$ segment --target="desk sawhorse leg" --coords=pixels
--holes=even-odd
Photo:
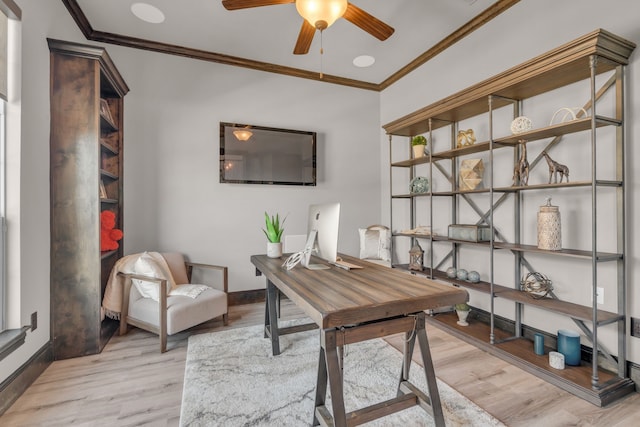
[[[271,281],[267,280],[266,296],[265,301],[265,319],[264,338],[271,338],[272,350],[272,354],[275,356],[280,354],[279,336],[289,334],[315,329],[319,327],[314,323],[309,323],[281,328],[278,325],[278,311],[277,306],[279,299],[278,295],[279,291],[275,285]]]
[[[383,320],[340,329],[335,328],[322,330],[317,380],[313,426],[319,425],[341,427],[356,426],[416,405],[420,406],[434,418],[436,426],[444,427],[445,423],[425,327],[425,315],[423,311],[406,316]],[[348,413],[345,411],[343,391],[343,379],[337,347],[394,334],[404,332],[408,340],[404,356],[396,398]],[[421,350],[429,396],[410,383],[408,378],[416,337]],[[325,405],[327,382],[330,388],[332,400],[333,418]]]

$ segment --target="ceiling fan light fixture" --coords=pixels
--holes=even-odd
[[[246,128],[242,128],[244,129],[238,129],[233,131],[234,136],[240,141],[248,141],[251,137],[254,134]]]
[[[298,13],[313,26],[318,29],[323,30],[329,27],[338,19],[343,16],[346,11],[348,4],[348,0],[296,0],[295,2]]]

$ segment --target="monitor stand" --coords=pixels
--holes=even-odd
[[[324,270],[332,268],[328,265],[320,264],[310,264],[311,253],[314,252],[315,245],[317,236],[317,230],[311,230],[308,237],[307,241],[305,245],[305,252],[303,257],[301,263],[304,267],[310,270]]]

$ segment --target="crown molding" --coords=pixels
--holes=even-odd
[[[499,0],[445,38],[380,83],[369,82],[324,74],[320,77],[318,72],[264,62],[208,51],[106,32],[93,29],[89,21],[76,0],[61,0],[87,40],[184,57],[188,58],[284,75],[379,92],[387,88],[437,55],[519,2],[521,0]]]

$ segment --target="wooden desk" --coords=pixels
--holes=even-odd
[[[272,259],[264,255],[255,255],[250,258],[256,269],[256,273],[266,275],[267,289],[265,317],[265,335],[271,337],[273,355],[279,354],[279,334],[297,332],[302,328],[279,329],[277,324],[276,299],[278,289],[304,311],[321,330],[321,338],[313,424],[340,427],[355,426],[418,404],[432,415],[437,426],[445,425],[424,323],[424,310],[457,304],[468,300],[467,291],[347,256],[341,255],[345,261],[366,266],[362,269],[344,270],[336,267],[326,270],[308,270],[299,265],[288,271],[281,267],[284,259]],[[345,412],[340,364],[339,349],[345,345],[394,334],[404,332],[408,342],[405,351],[396,398],[348,413]],[[411,362],[416,336],[420,347],[428,387],[429,397],[408,381]],[[331,389],[333,418],[325,405],[327,380]],[[323,263],[318,259],[314,259],[314,263]]]

